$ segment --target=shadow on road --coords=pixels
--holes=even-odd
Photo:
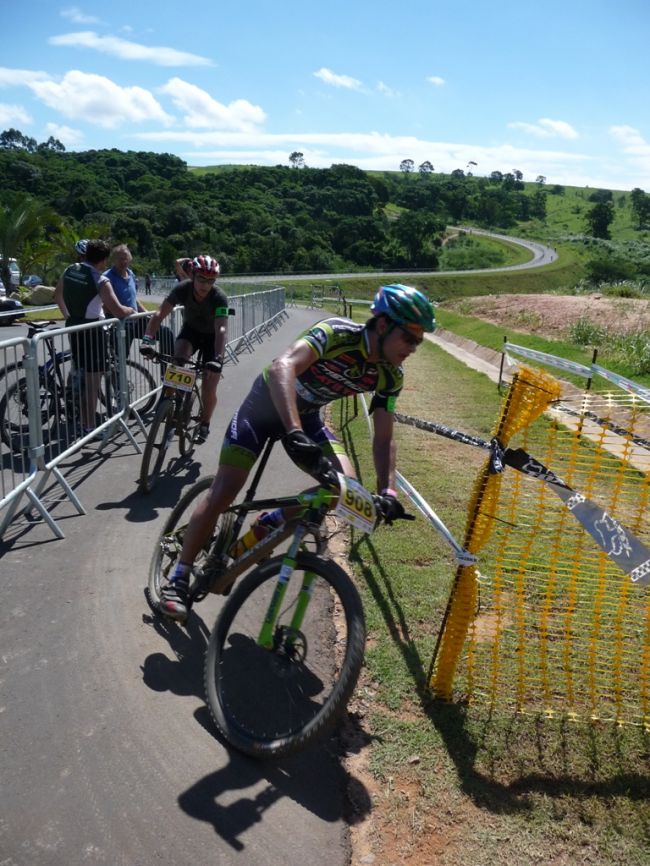
[[[124,518],[131,522],[142,523],[154,520],[159,516],[160,511],[175,506],[187,488],[196,482],[201,474],[201,465],[189,459],[180,459],[175,461],[173,470],[161,476],[152,492],[148,494],[139,492],[137,488],[137,477],[132,481],[135,489],[121,500],[108,501],[97,504],[97,510],[108,511],[119,509],[125,509]]]
[[[329,822],[341,820],[354,823],[370,812],[371,804],[370,795],[361,781],[349,775],[341,764],[342,744],[335,736],[316,744],[302,753],[277,762],[255,760],[230,749],[219,738],[208,709],[205,705],[195,710],[195,719],[225,751],[228,763],[199,780],[178,797],[179,806],[189,817],[211,824],[216,834],[236,851],[242,851],[245,847],[239,837],[255,824],[263,820],[264,812],[283,797],[289,797],[322,820]],[[193,610],[184,629],[171,621],[148,615],[144,618],[167,643],[173,654],[171,659],[163,652],[150,653],[142,665],[143,682],[151,689],[158,692],[167,691],[180,696],[204,696],[203,673],[204,654],[209,636],[209,629],[201,617]],[[234,802],[221,803],[220,798],[230,800],[228,792],[259,786],[264,780],[267,784],[253,796],[242,797]],[[349,751],[356,751],[360,746],[358,741]]]

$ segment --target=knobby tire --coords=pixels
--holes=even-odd
[[[282,561],[281,555],[261,563],[237,585],[222,608],[210,637],[206,654],[204,679],[207,702],[217,728],[228,743],[241,752],[259,758],[278,758],[300,751],[329,732],[346,707],[356,685],[364,656],[365,628],[363,609],[359,595],[349,576],[336,563],[312,553],[300,552],[292,579],[302,583],[302,572],[309,571],[318,575],[304,624],[298,634],[287,631],[295,636],[296,658],[282,648],[266,649],[259,646],[257,639],[268,601],[275,588]],[[293,589],[290,584],[282,605],[280,619],[290,619]],[[257,603],[253,597],[264,596]]]
[[[171,439],[169,435],[174,425],[174,399],[163,397],[159,404],[148,432],[147,440],[144,450],[139,481],[140,492],[147,493],[151,492],[157,480],[167,453]]]

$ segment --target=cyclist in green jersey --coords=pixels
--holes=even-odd
[[[395,401],[402,387],[403,376],[401,365],[423,340],[425,331],[434,331],[435,325],[434,310],[427,298],[415,288],[394,284],[380,288],[371,307],[372,316],[363,326],[342,318],[327,319],[315,325],[288,348],[256,379],[249,394],[231,420],[221,452],[218,472],[208,493],[195,509],[185,532],[181,556],[167,586],[162,588],[160,607],[167,616],[185,620],[189,574],[196,555],[209,539],[219,515],[234,501],[269,437],[280,437],[287,452],[300,468],[317,478],[326,475],[333,468],[351,477],[356,476],[352,463],[321,418],[320,408],[333,400],[349,394],[373,392],[374,435],[372,449],[383,516],[389,522],[404,513],[395,489],[396,446],[393,437],[393,416]]]

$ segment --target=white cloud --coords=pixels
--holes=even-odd
[[[619,189],[650,188],[650,171],[631,170],[621,158],[609,162],[582,152],[514,147],[509,144],[489,146],[473,143],[458,143],[420,139],[413,136],[394,136],[377,132],[365,133],[284,133],[175,130],[137,133],[134,137],[142,142],[154,142],[180,155],[195,165],[218,163],[286,164],[290,153],[295,150],[303,152],[306,164],[312,167],[328,167],[334,163],[348,163],[366,170],[398,170],[400,162],[406,158],[414,159],[416,166],[427,160],[433,164],[436,172],[449,173],[455,169],[478,171],[470,163],[477,162],[482,176],[494,171],[510,172],[515,168],[522,171],[525,180],[531,181],[541,174],[547,177],[547,183]],[[179,146],[188,148],[185,152],[178,151]]]
[[[537,137],[543,138],[558,137],[570,140],[579,138],[579,134],[570,124],[564,121],[545,118],[541,118],[534,124],[523,122],[512,122],[507,124],[509,128],[522,130],[522,131]]]
[[[74,148],[80,146],[84,140],[84,134],[79,130],[73,129],[67,126],[62,125],[50,122],[46,124],[46,130],[48,137],[51,136],[57,139],[67,148]]]
[[[68,7],[61,10],[60,13],[61,17],[65,18],[76,24],[99,24],[101,20],[94,16],[85,14],[77,7]]]
[[[650,185],[650,144],[636,128],[625,125],[616,125],[609,128],[610,136],[621,145],[624,153],[628,156],[629,162],[634,168],[635,174],[642,179],[635,185],[645,189]]]
[[[443,86],[445,83],[445,79],[439,76],[427,76],[426,81],[436,86]]]
[[[13,126],[17,124],[27,125],[32,123],[32,118],[22,106],[0,103],[0,124],[2,127]]]
[[[618,126],[610,126],[609,131],[610,135],[623,146],[625,152],[631,154],[643,156],[650,156],[650,145],[636,128],[624,125]]]
[[[64,116],[107,128],[114,128],[127,123],[141,123],[153,120],[168,125],[173,119],[167,114],[149,91],[139,87],[121,87],[106,77],[73,70],[67,73],[61,81],[30,81],[28,85],[37,98],[49,107],[59,112]]]
[[[397,98],[400,96],[400,92],[390,87],[380,80],[377,85],[377,90],[381,93],[388,98]]]
[[[213,66],[212,60],[195,54],[166,47],[146,46],[113,36],[101,36],[92,31],[85,31],[49,37],[48,43],[58,46],[89,48],[125,60],[147,61],[162,66]]]
[[[205,90],[174,76],[160,91],[170,97],[178,110],[184,113],[184,123],[191,128],[208,128],[247,132],[252,132],[266,121],[266,115],[262,108],[242,99],[235,100],[226,105],[214,100]]]
[[[352,77],[333,73],[330,69],[323,67],[312,75],[318,78],[326,84],[331,86],[336,87],[354,90],[362,90],[363,86],[362,82]]]
[[[0,67],[0,88],[4,87],[27,86],[36,81],[50,80],[51,76],[47,73],[38,71]]]

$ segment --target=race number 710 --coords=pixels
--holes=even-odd
[[[179,390],[190,391],[194,385],[195,379],[195,372],[182,369],[169,364],[165,372],[165,382],[166,384]]]

